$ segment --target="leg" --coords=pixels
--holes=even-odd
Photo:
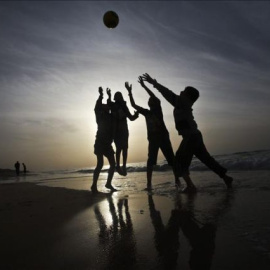
[[[156,163],[157,162],[157,158],[159,147],[159,142],[150,140],[152,141],[149,141],[148,150],[147,170],[147,189],[150,190],[152,189],[152,177],[153,167]]]
[[[179,178],[176,168],[175,163],[175,158],[172,146],[170,140],[169,136],[167,135],[163,137],[160,144],[160,148],[162,152],[168,163],[168,165],[172,166],[173,171],[175,180],[175,184],[177,188],[179,188],[181,184]]]
[[[111,184],[115,169],[115,160],[114,155],[112,152],[111,154],[107,156],[108,162],[109,160],[110,167],[108,172],[108,176],[107,181],[105,187],[111,190],[112,191],[116,191],[116,189],[111,185],[113,184]]]
[[[199,134],[199,135],[196,140],[197,140],[196,145],[195,151],[194,153],[197,158],[201,161],[210,169],[218,175],[223,179],[227,187],[230,188],[232,187],[232,183],[233,179],[232,177],[226,175],[227,169],[226,169],[219,164],[209,153],[206,148],[204,144],[203,139],[201,134]]]
[[[120,167],[120,161],[121,149],[118,147],[116,147],[116,167]]]
[[[123,159],[123,163],[122,170],[124,176],[128,175],[127,174],[126,169],[127,158],[128,154],[128,148],[124,148],[122,152]]]
[[[93,182],[91,188],[92,192],[98,192],[97,187],[97,183],[99,176],[101,170],[103,166],[103,156],[102,154],[98,154],[97,157],[97,163],[96,167],[94,171],[93,178]]]
[[[196,193],[197,191],[196,187],[192,181],[189,175],[187,174],[182,176],[184,177],[183,178],[187,185],[187,187],[182,190],[182,192],[187,193]]]
[[[122,150],[119,146],[116,146],[116,168],[117,172],[121,175],[123,175],[123,173],[120,167],[120,158]]]
[[[191,138],[192,137],[184,137],[176,153],[175,158],[175,169],[176,173],[179,177],[183,177],[183,178],[186,183],[187,187],[184,191],[189,191],[189,190],[193,191],[196,188],[191,179],[189,175],[189,168],[192,160],[193,154],[193,144]]]
[[[127,174],[126,170],[126,166],[128,154],[128,138],[129,136],[128,131],[127,129],[124,133],[123,131],[122,143],[121,141],[122,151],[122,155],[123,161],[122,172],[125,177]]]
[[[151,190],[152,188],[152,182],[151,184],[152,178],[153,166],[151,165],[147,165],[147,190]]]

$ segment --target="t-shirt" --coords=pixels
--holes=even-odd
[[[165,125],[163,118],[163,114],[159,99],[157,97],[156,100],[157,105],[156,107],[149,110],[138,106],[137,111],[141,114],[145,116],[146,123],[147,127],[147,132],[148,140],[153,140],[158,137],[166,135],[168,135],[168,131]]]
[[[113,128],[112,117],[111,113],[104,110],[103,109],[101,100],[98,100],[95,107],[96,122],[98,127],[97,129],[96,138],[97,140],[101,141],[105,144],[111,144],[113,140]]]

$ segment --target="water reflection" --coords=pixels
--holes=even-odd
[[[186,202],[183,202],[182,197],[178,194],[176,194],[175,203],[175,209],[171,209],[171,215],[166,226],[163,224],[160,213],[155,207],[155,204],[152,196],[148,194],[148,199],[150,215],[155,232],[154,240],[158,255],[160,267],[164,269],[174,269],[177,265],[178,252],[180,243],[179,242],[179,230],[181,229],[183,233],[190,243],[191,247],[189,262],[190,269],[198,269],[203,270],[210,269],[215,249],[215,240],[218,222],[221,215],[224,214],[229,207],[233,194],[228,192],[224,194],[212,210],[208,210],[207,216],[210,217],[211,221],[204,223],[197,219],[194,214],[196,209],[194,209],[195,203],[196,195],[187,196]]]
[[[160,212],[156,210],[154,201],[152,195],[148,195],[148,201],[151,220],[155,231],[154,236],[154,240],[156,249],[158,253],[158,258],[160,266],[161,266],[167,269],[172,269],[177,263],[178,252],[179,246],[179,239],[178,235],[180,227],[179,226],[178,215],[173,209],[167,225],[165,226],[163,223]]]
[[[112,222],[109,226],[106,221],[106,220],[100,210],[99,205],[94,208],[96,218],[99,224],[100,231],[99,232],[99,243],[101,251],[101,256],[99,259],[99,263],[103,265],[104,269],[132,269],[136,262],[136,243],[133,228],[132,220],[129,211],[128,198],[123,198],[114,200],[112,197],[108,197],[107,200],[110,216],[111,214]]]
[[[184,262],[189,264],[190,269],[195,269],[205,270],[211,268],[212,261],[215,250],[215,240],[219,221],[229,208],[233,197],[233,193],[218,194],[218,198],[214,198],[215,204],[210,206],[199,208],[206,197],[202,196],[198,199],[196,195],[190,196],[180,194],[176,194],[174,201],[168,208],[164,207],[166,204],[166,198],[156,197],[150,194],[146,197],[142,196],[140,207],[144,204],[150,211],[143,211],[143,216],[139,219],[137,210],[137,216],[133,216],[133,221],[129,208],[129,204],[135,206],[134,199],[129,201],[128,198],[114,198],[111,196],[107,197],[105,204],[99,204],[94,208],[95,216],[99,226],[99,254],[98,263],[101,269],[175,269]],[[148,250],[149,254],[144,254],[147,259],[142,262],[140,257],[142,252],[142,238],[145,240],[144,245],[148,245]],[[183,237],[187,239],[189,246],[186,250],[190,253],[181,252],[181,244]],[[138,234],[139,228],[142,224],[137,223],[140,219],[145,227],[143,232],[144,236]],[[157,209],[156,202],[159,207],[167,212],[168,216],[162,215],[160,209]]]

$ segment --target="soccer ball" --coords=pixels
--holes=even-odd
[[[115,26],[116,28],[119,22],[119,18],[116,12],[112,11],[108,11],[104,14],[103,19],[103,21],[106,27],[110,28],[111,29],[115,28]]]

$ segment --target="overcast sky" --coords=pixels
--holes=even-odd
[[[138,105],[147,108],[148,95],[137,82],[137,77],[146,72],[173,91],[178,94],[185,86],[190,85],[199,89],[201,96],[194,106],[194,115],[200,129],[203,133],[206,145],[212,154],[221,154],[270,148],[270,105],[270,2],[248,1],[230,1],[226,2],[200,1],[149,2],[123,1],[94,2],[90,1],[31,1],[27,2],[3,1],[0,5],[0,124],[1,130],[0,153],[0,168],[12,168],[15,161],[25,162],[30,170],[70,169],[95,166],[96,158],[93,152],[96,129],[94,107],[98,94],[98,86],[110,87],[113,92],[122,91],[124,98],[132,111],[124,84],[126,80],[132,83],[135,101]],[[144,117],[140,116],[135,122],[129,122],[129,162],[147,161],[147,137]],[[162,97],[159,93],[155,92],[161,100],[165,120],[175,151],[181,140],[174,127],[173,109]],[[105,27],[102,20],[104,13],[110,9],[118,13],[120,20],[118,27],[112,30]]]

